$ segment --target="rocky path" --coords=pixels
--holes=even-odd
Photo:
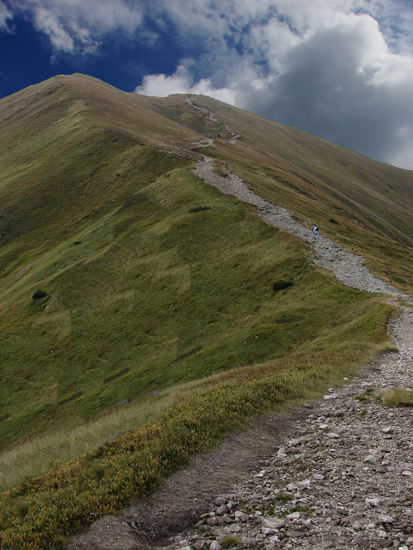
[[[196,95],[192,95],[192,96],[186,99],[186,103],[190,105],[194,110],[196,112],[200,113],[208,120],[210,120],[221,126],[222,129],[226,131],[231,135],[230,142],[233,143],[241,137],[238,133],[233,130],[229,125],[225,124],[218,120],[215,114],[204,107],[199,106],[195,103]],[[196,145],[192,146],[195,147]]]
[[[342,550],[355,549],[397,548],[405,550],[413,548],[413,417],[411,409],[385,408],[372,395],[372,390],[395,387],[413,387],[413,310],[405,307],[390,327],[400,351],[384,356],[366,372],[339,390],[331,389],[324,398],[304,406],[305,417],[293,422],[293,429],[270,458],[263,460],[256,470],[226,492],[217,495],[213,506],[202,517],[193,529],[173,537],[165,548],[169,550],[219,550],[233,545],[240,549],[287,550],[333,548]]]
[[[144,547],[166,550],[219,550],[233,548],[240,550],[289,550],[334,548],[338,550],[394,548],[413,550],[413,408],[384,408],[377,397],[381,390],[400,387],[413,389],[413,308],[404,305],[393,319],[388,332],[400,351],[384,355],[363,369],[358,376],[338,389],[331,388],[323,398],[284,413],[257,418],[245,431],[230,435],[220,448],[207,455],[196,458],[189,467],[173,476],[162,490],[126,510],[120,517],[105,517],[96,522],[89,531],[73,540],[70,550],[138,550]],[[268,222],[301,237],[311,248],[315,263],[330,270],[345,284],[359,289],[400,297],[412,303],[412,299],[369,273],[361,259],[322,236],[315,242],[309,229],[295,221],[285,209],[275,206],[256,195],[232,172],[223,178],[214,172],[211,158],[204,157],[194,169],[194,173],[223,192],[255,205],[260,216]],[[212,140],[204,139],[197,146],[212,145]],[[205,116],[216,116],[205,109]]]
[[[397,296],[402,296],[401,292],[386,282],[372,275],[364,265],[364,259],[344,249],[329,239],[320,235],[319,239],[315,240],[310,229],[294,220],[290,214],[285,208],[279,207],[263,199],[251,191],[243,181],[235,174],[228,171],[226,177],[221,176],[214,172],[212,159],[205,156],[199,161],[193,171],[196,175],[225,194],[231,194],[243,201],[257,206],[257,214],[263,219],[271,224],[301,237],[313,249],[313,260],[317,265],[331,270],[339,280],[348,286],[362,290]]]

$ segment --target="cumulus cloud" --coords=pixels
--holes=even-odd
[[[290,49],[285,60],[286,70],[275,78],[268,78],[261,92],[248,96],[246,107],[274,120],[298,127],[369,156],[404,167],[413,168],[413,159],[408,156],[413,150],[413,102],[413,57],[390,53],[379,29],[378,23],[371,16],[350,14],[341,17],[333,27],[315,32]]]
[[[206,95],[227,103],[233,104],[237,104],[236,96],[236,92],[227,88],[215,89],[211,84],[210,79],[202,79],[193,85],[188,69],[183,66],[179,66],[174,75],[166,76],[162,74],[154,75],[149,75],[144,78],[142,85],[136,88],[134,92],[149,96],[164,97],[173,94],[182,93],[201,94]]]

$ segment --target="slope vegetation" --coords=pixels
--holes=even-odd
[[[87,76],[56,77],[0,101],[0,121],[4,138],[0,145],[0,446],[5,474],[0,481],[4,489],[20,483],[25,474],[30,476],[49,470],[49,462],[77,458],[76,462],[7,492],[0,514],[0,528],[7,530],[6,548],[17,547],[30,539],[33,548],[60,547],[69,535],[102,509],[110,512],[153,490],[162,477],[250,415],[317,392],[354,369],[387,345],[385,325],[392,308],[374,296],[342,286],[327,272],[313,266],[302,241],[261,221],[251,206],[210,187],[191,172],[192,165],[206,150],[224,175],[223,164],[240,175],[259,195],[291,210],[300,221],[317,220],[323,232],[365,256],[374,271],[406,291],[411,283],[411,173],[376,163],[297,130],[284,127],[204,97],[195,98],[196,109],[185,95],[159,99],[126,94]],[[95,440],[88,435],[81,448],[67,449],[68,436],[86,424],[90,432],[120,409],[133,410],[145,404],[154,410],[170,388],[177,388],[171,409],[151,425],[114,441],[79,459],[79,455],[120,434],[110,425]],[[28,446],[52,433],[62,454],[43,453],[37,466],[12,473],[9,464],[28,461]],[[207,137],[213,137],[216,145],[201,149],[193,146]],[[134,415],[121,431],[135,430],[138,425]],[[278,281],[287,281],[291,285],[277,291]],[[47,534],[39,524],[40,519],[51,528]],[[229,127],[241,136],[235,141]],[[398,192],[384,190],[391,184]]]

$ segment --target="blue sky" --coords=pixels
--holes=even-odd
[[[161,96],[173,93],[203,93],[284,124],[297,127],[376,159],[413,170],[413,0],[0,0],[0,98],[57,74],[79,72],[97,77],[125,91]]]

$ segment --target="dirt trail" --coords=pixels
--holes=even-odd
[[[88,532],[75,538],[70,546],[70,550],[130,550],[146,547],[161,547],[170,550],[220,550],[228,537],[237,538],[238,549],[291,550],[302,548],[335,548],[339,550],[389,548],[413,550],[413,409],[386,409],[369,397],[369,388],[413,387],[413,308],[403,306],[389,327],[389,334],[400,350],[381,357],[364,368],[356,378],[339,389],[331,389],[323,398],[281,414],[264,416],[255,420],[243,431],[230,435],[219,448],[194,460],[189,467],[173,476],[161,491],[125,510],[120,517],[104,517],[94,523]],[[338,279],[352,287],[402,298],[413,304],[412,299],[368,272],[361,257],[353,255],[322,236],[315,242],[308,228],[296,222],[286,210],[271,204],[251,192],[237,175],[230,173],[224,178],[214,173],[211,159],[204,157],[194,169],[194,173],[223,192],[256,205],[258,214],[269,223],[300,236],[312,248],[314,261],[319,265],[332,270]],[[216,116],[208,110],[195,106],[193,97],[186,101],[210,118]],[[206,138],[195,146],[211,145],[212,141]],[[359,394],[365,394],[364,401],[354,400]],[[234,140],[241,136],[228,129]]]

